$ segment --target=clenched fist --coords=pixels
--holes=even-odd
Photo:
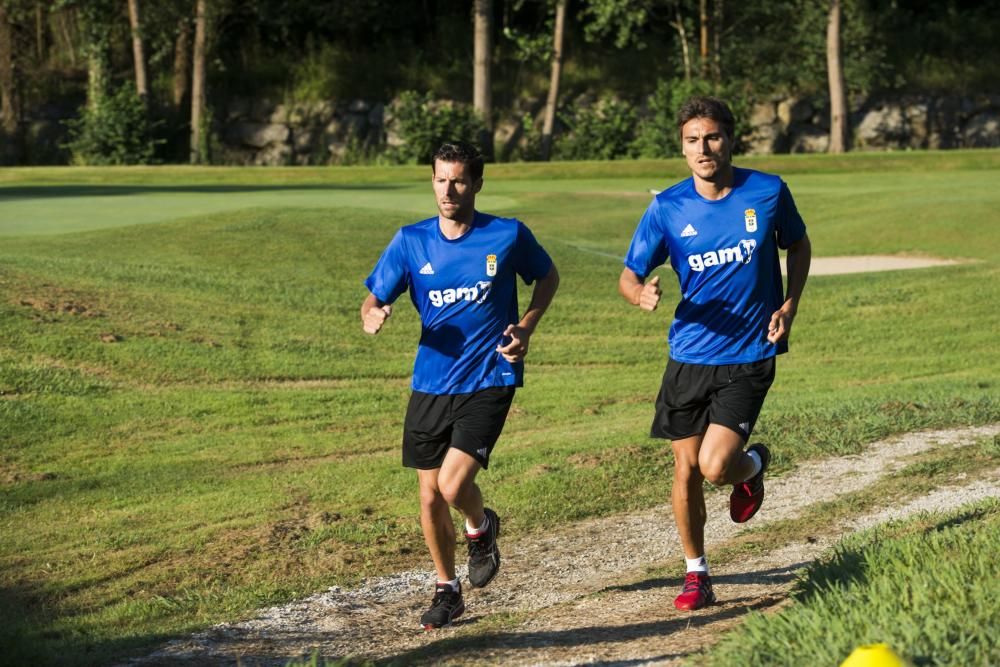
[[[392,305],[386,304],[380,307],[374,306],[368,309],[364,316],[363,323],[363,329],[366,333],[374,335],[378,333],[392,312]]]
[[[648,311],[653,311],[657,308],[662,292],[659,286],[659,276],[654,276],[649,282],[643,285],[640,293],[638,306],[642,309]]]

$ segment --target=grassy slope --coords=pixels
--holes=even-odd
[[[424,562],[413,475],[398,466],[399,431],[419,323],[405,303],[378,339],[365,338],[356,322],[362,279],[393,232],[431,204],[422,167],[393,170],[8,170],[0,173],[0,230],[22,234],[0,239],[0,531],[0,604],[25,621],[20,649],[99,662],[130,647],[329,585]],[[742,162],[786,174],[819,254],[916,253],[978,260],[960,267],[856,276],[814,277],[759,428],[759,436],[776,443],[776,466],[858,448],[873,437],[918,427],[987,422],[1000,418],[995,347],[997,288],[1000,152],[746,160]],[[547,524],[663,502],[669,448],[644,437],[664,358],[669,307],[649,316],[627,308],[615,294],[619,260],[652,188],[670,184],[683,167],[676,163],[495,166],[489,169],[486,195],[531,224],[560,267],[564,285],[533,346],[527,379],[483,488],[515,535]],[[47,213],[92,231],[56,235],[46,219],[11,217],[11,202]],[[89,199],[123,183],[112,219]],[[159,224],[106,227],[149,212],[179,219]]]
[[[1000,615],[995,599],[1000,591],[1000,566],[993,555],[1000,546],[1000,502],[994,499],[942,515],[927,514],[907,522],[894,522],[850,537],[837,546],[833,554],[807,567],[793,593],[796,604],[772,614],[752,612],[744,623],[697,663],[722,667],[730,665],[837,665],[858,646],[885,642],[911,664],[953,666],[997,664],[1000,650],[995,634]]]

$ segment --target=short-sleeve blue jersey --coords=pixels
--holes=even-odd
[[[787,351],[787,343],[772,344],[766,339],[771,316],[784,302],[778,248],[785,249],[804,237],[806,230],[786,184],[777,176],[735,167],[733,189],[720,200],[707,200],[697,193],[692,176],[655,196],[638,225],[624,264],[643,279],[668,259],[679,280],[681,296],[668,337],[671,358],[679,362],[710,365],[752,363]]]
[[[383,302],[392,304],[406,289],[420,316],[422,331],[414,364],[412,389],[432,394],[463,394],[500,386],[523,386],[523,362],[511,363],[496,351],[506,326],[519,322],[516,275],[528,284],[547,275],[552,267],[551,258],[521,221],[476,212],[470,230],[458,239],[449,239],[441,233],[437,216],[401,228],[386,248],[365,283],[372,294]]]

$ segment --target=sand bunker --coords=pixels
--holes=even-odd
[[[872,255],[866,256],[815,257],[811,259],[810,275],[831,275],[924,268],[940,266],[957,265],[959,261],[937,258]],[[783,260],[781,271],[785,272],[785,264]]]

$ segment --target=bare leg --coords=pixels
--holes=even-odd
[[[707,479],[713,485],[735,484],[749,477],[753,469],[753,462],[743,451],[744,440],[739,433],[718,424],[710,424],[704,434],[673,441],[672,446],[675,456],[675,477],[672,492],[672,504],[679,535],[687,558],[695,558],[704,555],[704,528],[706,520],[706,512],[702,482]]]
[[[686,558],[694,558],[704,555],[704,527],[706,519],[706,513],[702,483],[704,478],[698,467],[699,452],[703,436],[696,436],[672,441],[672,446],[675,457],[675,471],[674,482],[671,496],[675,520]]]
[[[430,470],[418,470],[421,504],[421,524],[425,541],[435,566],[438,582],[450,581],[456,578],[455,567],[455,532],[451,517],[449,505],[442,495],[438,487],[439,468]]]
[[[475,482],[475,478],[481,466],[474,458],[460,450],[452,448],[448,450],[438,476],[438,483],[442,496],[449,505],[459,510],[471,525],[478,527],[482,525],[485,519],[482,495],[478,486]]]
[[[748,478],[753,471],[754,465],[752,460],[743,450],[745,441],[740,434],[724,426],[712,423],[704,435],[698,455],[698,466],[703,476],[712,484],[718,486],[736,484]]]
[[[485,519],[481,491],[475,483],[475,477],[481,467],[474,458],[457,449],[449,449],[440,468],[429,470],[418,470],[421,502],[421,523],[425,540],[435,566],[439,581],[449,581],[455,578],[455,553],[456,537],[449,507],[457,508],[472,525],[481,526]]]

